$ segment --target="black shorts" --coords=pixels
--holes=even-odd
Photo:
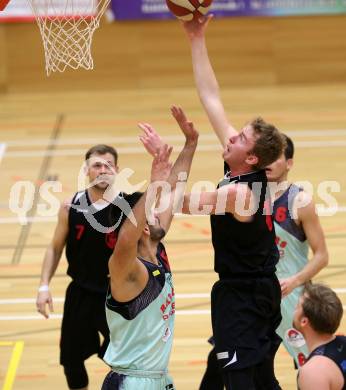
[[[110,371],[104,380],[101,390],[120,390],[120,388],[123,383],[123,382],[126,377],[125,375],[119,374],[113,371]]]
[[[60,348],[60,364],[64,366],[69,366],[80,365],[86,359],[92,355],[97,353],[102,359],[109,343],[109,332],[106,319],[105,308],[105,302],[106,294],[91,292],[86,290],[71,282],[67,289],[66,293],[61,331]],[[104,341],[101,343],[99,332],[102,334]]]
[[[221,279],[214,284],[211,294],[212,322],[216,351],[220,368],[226,370],[237,370],[255,365],[263,361],[270,349],[275,336],[275,330],[281,321],[280,303],[281,299],[281,287],[275,275],[274,276],[251,279],[243,278]]]

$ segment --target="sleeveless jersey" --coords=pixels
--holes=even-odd
[[[293,184],[274,202],[273,212],[276,235],[276,241],[280,254],[280,258],[277,267],[277,275],[278,279],[284,279],[293,276],[302,270],[306,265],[308,261],[308,254],[309,246],[302,226],[297,225],[293,218],[293,203],[296,196],[302,189]],[[282,322],[275,332],[282,338],[286,349],[295,360],[298,367],[303,365],[308,355],[308,350],[303,336],[292,327],[294,311],[304,286],[299,286],[281,301]]]
[[[278,278],[286,278],[294,275],[301,271],[301,269],[305,267],[308,261],[308,254],[309,246],[302,226],[298,226],[292,217],[293,217],[293,203],[296,196],[302,189],[293,184],[274,202],[273,214],[276,234],[276,241],[280,254],[280,259],[277,265],[277,274]]]
[[[117,234],[124,216],[124,214],[120,208],[112,203],[103,208],[99,209],[92,205],[87,191],[83,191],[75,194],[72,200],[72,204],[69,211],[68,222],[69,228],[66,243],[66,257],[68,264],[67,273],[77,285],[88,290],[105,294],[109,283],[108,276],[108,260],[113,251],[116,242]],[[88,219],[87,213],[92,215],[96,222],[104,227],[112,227],[118,221],[120,222],[115,230],[111,230],[106,233],[100,232],[91,225]],[[132,206],[134,202],[138,197],[137,193],[131,195],[127,195],[120,193],[117,199],[123,198]]]
[[[127,303],[119,303],[112,298],[109,288],[106,303],[106,310],[107,320],[110,331],[110,343],[104,357],[105,362],[115,371],[121,374],[148,377],[160,377],[166,374],[173,340],[175,309],[175,299],[171,273],[163,245],[159,243],[157,257],[159,266],[140,259],[148,271],[149,279],[145,288],[138,297]]]
[[[330,358],[338,366],[342,373],[344,378],[344,385],[342,390],[346,390],[346,336],[336,336],[334,340],[317,348],[309,355],[308,360],[309,360],[314,356],[324,356]]]
[[[334,361],[340,370],[343,376],[344,380],[344,384],[341,390],[346,390],[346,336],[336,336],[335,339],[328,343],[318,347],[313,351],[312,351],[307,360],[309,360],[315,356],[323,356],[327,357],[333,361]]]
[[[264,274],[269,275],[275,273],[275,266],[278,260],[279,256],[278,250],[275,244],[275,234],[272,217],[270,210],[270,201],[266,199],[267,179],[264,170],[258,171],[234,177],[230,177],[230,172],[226,173],[224,179],[219,183],[218,188],[231,183],[246,183],[253,191],[258,207],[250,222],[238,222],[231,213],[217,214],[211,216],[212,241],[215,253],[215,264],[214,269],[221,277],[226,277],[249,276],[256,277]]]

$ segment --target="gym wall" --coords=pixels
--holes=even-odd
[[[164,21],[117,22],[110,24],[103,21],[101,28],[95,32],[93,44],[94,71],[71,70],[46,77],[44,66],[44,54],[38,27],[34,24],[0,24],[0,89],[2,93],[11,92],[40,91],[96,90],[134,88],[154,88],[191,87],[193,83],[190,55],[187,41],[178,20]],[[220,83],[223,87],[234,86],[278,85],[300,83],[339,83],[346,82],[346,15],[324,16],[267,18],[238,18],[216,19],[210,23],[207,39],[210,53]]]

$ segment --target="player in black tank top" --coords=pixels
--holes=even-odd
[[[243,387],[250,389],[254,388],[253,378],[256,377],[263,389],[270,389],[279,388],[272,378],[266,374],[265,357],[272,347],[272,342],[275,338],[275,330],[281,320],[280,309],[280,287],[275,275],[275,266],[279,258],[272,218],[268,210],[270,203],[266,198],[267,182],[265,171],[261,170],[233,177],[228,172],[217,188],[222,187],[231,183],[245,183],[255,196],[258,207],[251,220],[247,222],[238,221],[231,213],[211,216],[212,239],[215,253],[215,271],[219,273],[220,281],[215,283],[212,292],[212,320],[216,355],[220,369],[224,372],[224,381],[229,383],[230,389]]]
[[[113,251],[121,224],[125,215],[123,210],[116,206],[116,202],[106,205],[102,208],[96,208],[92,203],[86,190],[75,194],[72,200],[68,218],[69,228],[66,243],[66,258],[68,262],[68,266],[67,273],[77,285],[87,290],[106,294],[108,284],[108,260]],[[117,196],[119,200],[125,200],[131,208],[141,193],[136,193],[131,195],[121,193]],[[109,231],[99,230],[99,225],[105,228],[109,228]]]
[[[257,389],[271,390],[280,388],[268,367],[266,357],[275,346],[275,330],[281,320],[280,306],[281,296],[280,286],[275,274],[275,266],[279,258],[279,254],[275,241],[275,235],[269,199],[266,199],[267,189],[267,182],[265,171],[261,169],[239,174],[235,176],[228,172],[220,183],[216,192],[202,194],[199,201],[199,209],[207,205],[212,205],[211,218],[212,238],[215,254],[215,270],[219,275],[220,280],[214,284],[211,295],[212,322],[216,356],[227,389],[255,389],[255,377]],[[237,203],[239,196],[247,202],[252,198],[254,208],[251,214],[244,217]],[[227,192],[226,210],[218,210],[218,197]],[[184,213],[191,209],[188,205],[193,197],[187,194],[184,204]],[[252,135],[247,127],[247,138]]]
[[[76,193],[72,199],[66,200],[59,210],[58,222],[53,239],[47,250],[42,268],[41,283],[37,299],[37,307],[39,312],[48,317],[47,304],[52,311],[52,299],[48,285],[55,272],[65,245],[68,264],[67,274],[73,279],[66,292],[61,330],[60,349],[60,362],[63,366],[69,388],[78,389],[86,389],[88,384],[88,377],[83,361],[96,352],[102,358],[109,341],[109,332],[105,315],[104,305],[108,282],[108,261],[115,245],[118,231],[126,210],[137,200],[140,194],[126,195],[121,193],[108,203],[103,200],[104,194],[110,183],[117,169],[117,153],[113,148],[106,145],[97,145],[89,150],[86,155],[86,166],[90,184],[88,190]],[[103,335],[104,342],[101,344],[99,333]],[[101,207],[96,201],[102,201]],[[115,229],[106,229],[115,225]]]
[[[221,214],[226,211],[226,215],[216,215],[211,218],[212,233],[215,252],[215,270],[220,274],[220,281],[215,284],[212,293],[212,320],[218,360],[223,371],[226,389],[254,389],[254,367],[262,362],[271,343],[269,334],[280,316],[278,310],[280,298],[280,287],[274,276],[274,271],[276,260],[274,235],[266,226],[271,227],[272,219],[262,215],[264,198],[263,192],[259,194],[259,210],[249,218],[237,210],[238,200],[244,200],[247,204],[251,199],[251,180],[262,182],[266,180],[265,173],[260,171],[278,158],[284,147],[284,142],[278,130],[272,125],[259,118],[250,121],[238,132],[228,119],[222,102],[218,84],[209,58],[206,44],[205,33],[211,17],[206,16],[183,23],[191,50],[195,83],[204,109],[223,149],[222,158],[231,171],[230,175],[236,182],[220,187],[216,192],[204,193],[195,209],[200,210],[212,205],[211,214]],[[226,210],[221,207],[217,200],[219,196],[226,202]],[[184,207],[184,212],[188,211],[189,207]],[[253,174],[252,180],[246,179]],[[266,386],[265,390],[272,389]]]
[[[298,376],[298,388],[301,390],[320,389],[327,390],[346,390],[346,337],[334,335],[340,324],[343,314],[343,306],[341,301],[334,291],[330,288],[321,284],[307,284],[304,289],[294,314],[293,325],[296,329],[302,333],[306,341],[308,348],[311,352],[304,365],[300,368]]]
[[[71,204],[68,217],[68,233],[66,241],[66,258],[68,262],[67,274],[71,277],[72,281],[67,289],[64,307],[64,313],[62,322],[60,346],[61,347],[60,362],[64,369],[70,387],[80,386],[86,382],[86,372],[83,368],[82,362],[90,356],[95,353],[102,359],[109,342],[109,331],[105,315],[104,303],[109,281],[108,262],[116,243],[118,232],[125,216],[124,212],[116,205],[124,199],[131,207],[142,194],[136,193],[129,195],[120,193],[114,201],[101,209],[92,204],[87,190],[75,195]],[[101,345],[98,332],[104,337]],[[82,350],[76,346],[84,345]]]
[[[275,233],[272,220],[271,215],[264,215],[270,212],[270,206],[269,199],[266,199],[267,186],[266,171],[263,170],[232,177],[227,172],[224,178],[217,187],[220,188],[231,183],[246,183],[255,195],[258,206],[256,211],[251,221],[244,223],[236,219],[231,213],[211,215],[212,240],[215,252],[215,270],[220,276],[220,278],[226,277],[251,276],[272,275],[275,271],[275,266],[279,258],[279,254],[275,241]]]

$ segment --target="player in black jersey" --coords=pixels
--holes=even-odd
[[[105,316],[104,303],[109,280],[108,275],[108,260],[113,251],[117,236],[117,231],[124,213],[125,206],[130,206],[138,196],[120,193],[109,201],[104,200],[105,192],[110,186],[118,169],[117,164],[117,154],[113,147],[105,145],[97,145],[90,149],[85,155],[87,172],[91,184],[87,190],[75,194],[72,199],[65,200],[59,211],[58,221],[52,241],[48,247],[44,259],[41,275],[40,285],[36,303],[38,311],[48,319],[49,313],[47,306],[53,312],[53,300],[48,286],[56,270],[65,246],[68,265],[67,274],[73,279],[66,292],[61,332],[60,349],[60,362],[63,366],[69,389],[87,389],[88,383],[88,377],[84,363],[87,358],[96,353],[102,358],[109,342],[109,332]],[[104,337],[101,345],[99,333]],[[110,214],[114,220],[112,224]]]
[[[267,180],[264,168],[278,158],[284,148],[284,142],[278,130],[273,126],[258,118],[245,125],[239,134],[228,120],[220,96],[218,84],[209,59],[204,35],[210,17],[202,17],[183,24],[190,43],[195,81],[199,96],[211,124],[223,147],[223,158],[229,170],[215,192],[201,194],[197,206],[188,208],[188,204],[193,197],[187,196],[183,212],[193,212],[209,206],[211,217],[212,238],[215,254],[215,270],[221,279],[213,286],[211,297],[212,322],[217,360],[227,389],[242,389],[250,390],[255,389],[255,376],[258,389],[272,390],[277,388],[277,384],[268,380],[268,376],[261,376],[265,371],[265,359],[272,346],[272,341],[276,326],[280,324],[280,303],[281,297],[280,286],[275,274],[275,268],[279,255],[275,242],[275,234],[269,201],[266,197]]]
[[[292,329],[292,321],[294,310],[303,289],[304,284],[312,279],[328,262],[328,253],[323,232],[316,211],[315,205],[311,198],[303,189],[288,181],[288,174],[293,164],[294,145],[291,139],[283,134],[286,141],[286,146],[281,156],[273,163],[266,168],[266,174],[269,182],[275,182],[273,189],[273,208],[274,224],[276,232],[276,240],[280,255],[280,260],[277,266],[276,274],[280,282],[282,294],[281,308],[282,322],[276,330],[278,336],[276,345],[278,350],[282,340],[286,349],[294,358],[297,367],[303,365],[307,356],[307,347],[304,341],[297,343],[296,339],[288,337]],[[223,384],[217,368],[215,351],[213,348],[208,357],[207,368],[201,383],[200,389],[223,390]],[[267,355],[267,370],[269,376],[274,378],[274,358],[276,351],[273,347],[271,356]],[[308,261],[308,250],[310,246],[313,257]],[[293,330],[292,334],[296,336],[297,332]]]
[[[310,354],[305,364],[300,368],[298,376],[298,386],[300,390],[346,390],[346,336],[334,336],[337,330],[343,315],[343,306],[340,300],[334,291],[325,285],[319,284],[307,284],[302,294],[299,302],[295,310],[293,324],[295,328],[303,334],[308,346]]]

